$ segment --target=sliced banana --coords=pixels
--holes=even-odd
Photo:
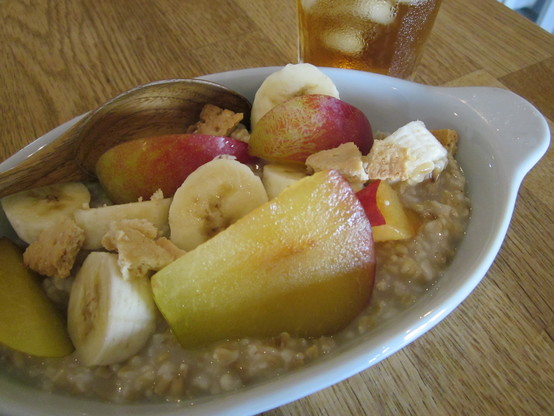
[[[303,166],[280,164],[266,164],[263,168],[262,182],[266,190],[269,199],[272,199],[282,192],[286,188],[306,176],[305,167]]]
[[[117,255],[105,252],[92,252],[87,257],[77,275],[71,289],[68,310],[68,331],[76,349],[76,355],[85,366],[107,365],[121,362],[137,353],[146,343],[155,330],[156,318],[156,310],[148,278],[127,280],[123,278],[117,263]]]
[[[408,157],[403,160],[402,170],[404,171],[409,184],[416,184],[421,182],[432,175],[439,174],[445,168],[448,163],[448,152],[430,131],[426,127],[422,121],[417,120],[407,123],[381,141],[385,144],[391,144],[406,149]]]
[[[72,182],[41,187],[5,197],[1,200],[2,207],[12,227],[20,239],[29,244],[37,240],[38,236],[43,230],[51,227],[66,218],[72,217],[75,211],[89,206],[91,196],[89,190],[84,184],[77,182]]]
[[[168,234],[168,215],[171,198],[165,198],[124,204],[112,205],[95,208],[77,210],[74,214],[75,221],[79,227],[85,231],[85,240],[82,248],[90,250],[102,249],[102,239],[109,229],[111,222],[124,219],[146,219],[159,229],[160,235],[164,235]]]
[[[268,201],[267,195],[260,178],[253,173],[249,167],[233,159],[217,158],[201,166],[189,176],[177,190],[173,198],[169,211],[170,238],[174,244],[184,250],[189,251],[218,233],[258,206]]]
[[[288,64],[280,70],[269,75],[263,82],[257,91],[253,102],[251,114],[251,127],[253,128],[258,121],[267,111],[289,99],[297,96],[311,94],[320,94],[329,95],[339,99],[339,93],[333,81],[316,67],[314,65],[306,63],[300,63],[298,64]]]

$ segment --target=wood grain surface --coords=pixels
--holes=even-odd
[[[241,68],[284,64],[297,61],[295,0],[0,0],[0,161],[52,128],[93,108],[117,94],[136,85],[160,79],[183,78]],[[268,412],[265,416],[328,415],[554,415],[554,220],[552,182],[554,178],[554,156],[551,149],[526,178],[521,187],[512,223],[499,255],[483,281],[462,305],[431,331],[391,357],[365,371],[327,389]],[[510,89],[535,104],[550,121],[554,120],[554,37],[494,0],[445,0],[415,79],[429,85],[490,85]]]

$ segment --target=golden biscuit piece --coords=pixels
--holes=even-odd
[[[375,180],[379,179],[394,182],[407,180],[409,178],[407,166],[409,159],[409,150],[399,145],[381,140],[375,140],[370,152],[365,158],[367,162],[367,172],[370,179]]]
[[[57,278],[65,278],[69,276],[79,252],[85,239],[85,232],[69,217],[62,220],[56,224],[42,231],[37,240],[29,245],[25,251],[23,256],[25,265],[40,274],[45,276]]]
[[[248,143],[250,139],[250,133],[247,129],[243,124],[238,124],[236,128],[229,134],[229,138],[230,137],[243,142]]]
[[[334,149],[323,150],[309,156],[306,160],[306,164],[309,170],[313,172],[332,169],[337,171],[356,189],[361,189],[362,185],[369,179],[361,152],[353,142],[349,142],[340,145]]]
[[[206,104],[203,108],[200,114],[200,120],[195,124],[189,127],[188,133],[213,135],[218,136],[229,136],[243,119],[243,113],[234,113],[233,111],[221,108],[211,104]]]
[[[164,237],[158,238],[158,230],[153,224],[144,219],[123,219],[111,223],[109,230],[103,238],[102,243],[105,249],[118,252],[118,263],[125,279],[132,279],[141,276],[145,276],[153,271],[157,271],[164,267],[185,253],[185,251],[178,248],[169,240]]]
[[[431,130],[431,132],[440,143],[445,147],[449,154],[454,155],[456,154],[458,145],[458,141],[459,139],[458,134],[455,130],[449,129],[442,129],[438,130]]]

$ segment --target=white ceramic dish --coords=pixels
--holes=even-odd
[[[467,232],[450,267],[433,289],[409,309],[332,354],[297,371],[235,393],[191,402],[118,405],[41,392],[10,378],[0,370],[0,414],[5,415],[134,415],[245,415],[258,413],[290,402],[336,383],[379,362],[416,339],[443,319],[464,300],[486,274],[502,243],[510,222],[520,184],[524,176],[545,153],[550,141],[548,125],[540,113],[525,100],[506,90],[480,87],[462,88],[443,88],[424,86],[388,77],[361,72],[335,69],[323,69],[337,84],[342,99],[364,110],[375,130],[391,131],[411,120],[422,119],[429,128],[454,128],[461,136],[458,158],[466,174],[473,211]],[[236,90],[251,99],[262,80],[277,68],[256,68],[209,75],[202,78],[218,82]],[[76,119],[49,132],[0,165],[0,171],[7,169],[67,129]],[[0,210],[0,235],[10,235],[12,231]]]

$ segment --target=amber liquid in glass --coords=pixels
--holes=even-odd
[[[425,42],[429,35],[442,0],[296,0],[298,5],[300,61],[322,66],[357,69],[389,75],[401,78],[410,78],[415,70]]]

